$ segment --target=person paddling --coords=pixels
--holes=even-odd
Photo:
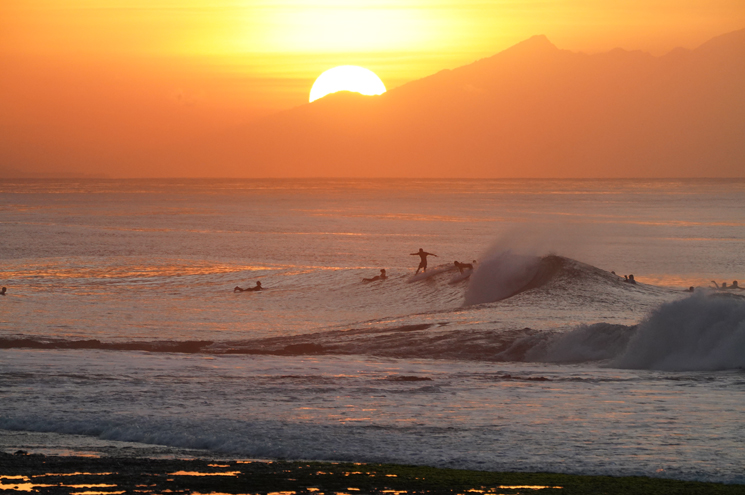
[[[234,292],[256,291],[260,291],[264,289],[262,287],[260,281],[257,281],[255,287],[251,288],[242,289],[242,288],[237,286],[234,288]]]
[[[386,271],[385,269],[381,269],[380,271],[380,275],[370,278],[363,278],[363,281],[368,282],[383,280],[387,279]]]
[[[458,261],[455,261],[454,264],[461,274],[466,270],[473,270],[473,264],[469,263],[462,263]]]
[[[427,256],[433,256],[437,257],[437,255],[432,253],[425,252],[421,247],[418,252],[409,254],[415,256],[419,256],[421,260],[416,272],[415,275],[419,273],[419,269],[426,273],[427,263]]]

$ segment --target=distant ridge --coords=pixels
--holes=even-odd
[[[452,70],[444,70],[393,89],[378,97],[366,97],[353,93],[338,93],[264,119],[256,124],[234,130],[210,147],[209,157],[235,176],[264,177],[313,176],[384,177],[745,177],[745,29],[714,38],[694,50],[677,49],[659,58],[643,52],[618,49],[592,56],[559,49],[544,36],[535,36],[494,55]]]

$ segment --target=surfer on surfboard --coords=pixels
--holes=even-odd
[[[262,291],[263,289],[260,281],[257,281],[255,287],[251,288],[242,289],[242,288],[237,286],[234,288],[234,292],[258,291]]]
[[[363,278],[363,281],[368,282],[370,282],[387,279],[386,271],[385,269],[381,269],[380,271],[380,275],[370,278]]]
[[[469,263],[462,263],[458,261],[455,261],[454,264],[461,274],[464,273],[464,270],[473,270],[473,264]]]
[[[415,256],[419,256],[421,260],[416,272],[415,275],[419,273],[419,269],[426,273],[427,263],[427,256],[433,256],[437,257],[437,255],[432,253],[425,252],[421,247],[418,252],[409,254]]]

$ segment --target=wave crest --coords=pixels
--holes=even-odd
[[[490,256],[482,260],[477,266],[473,274],[465,295],[465,305],[471,305],[494,302],[508,298],[525,291],[543,286],[559,273],[564,266],[563,259],[553,255],[541,257],[518,254],[511,251],[504,251]]]
[[[681,371],[734,369],[745,368],[745,299],[738,297],[721,297],[717,294],[709,295],[701,293],[678,301],[664,304],[654,311],[641,323],[623,353],[611,361],[610,366],[621,368]]]

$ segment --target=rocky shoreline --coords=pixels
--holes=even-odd
[[[444,469],[386,464],[363,464],[320,462],[243,461],[216,459],[152,459],[148,458],[48,456],[20,451],[14,454],[0,453],[0,493],[81,494],[133,494],[137,493],[230,494],[318,495],[389,494],[393,495],[416,494],[560,494],[564,495],[617,494],[683,495],[698,494],[745,494],[745,486],[695,482],[639,477],[584,476],[546,473],[503,473]]]

